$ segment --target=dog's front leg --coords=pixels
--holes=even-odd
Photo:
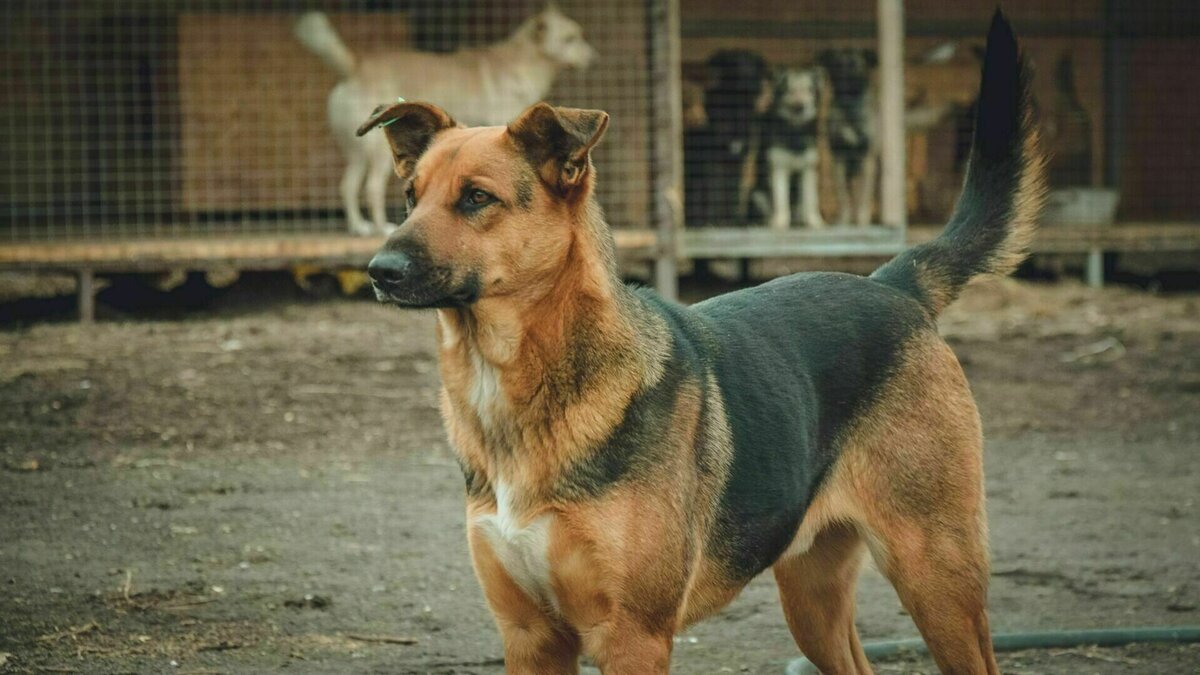
[[[389,154],[380,153],[372,156],[371,161],[366,178],[365,191],[372,223],[376,233],[387,234],[395,229],[395,225],[387,221],[386,208],[386,195],[389,182],[393,176],[392,167],[392,160]]]
[[[631,619],[628,623],[618,622],[606,630],[604,637],[597,649],[589,651],[594,653],[594,658],[603,675],[665,675],[669,674],[673,637],[671,633],[653,634],[648,632]]]
[[[803,202],[802,207],[804,215],[805,225],[812,228],[824,228],[826,224],[823,219],[820,210],[819,202],[818,167],[814,152],[814,156],[802,174],[802,179],[801,193]]]
[[[560,619],[550,615],[545,608],[514,581],[496,556],[486,538],[479,536],[474,529],[470,539],[472,558],[476,572],[504,643],[505,672],[509,675],[577,675],[581,645],[579,636]]]
[[[848,167],[845,161],[836,161],[834,168],[836,189],[838,204],[838,224],[849,224],[851,221],[851,199],[849,183]]]
[[[791,219],[790,210],[789,187],[791,170],[784,152],[771,148],[768,152],[768,159],[772,200],[771,226],[776,229],[785,230],[789,228]]]
[[[879,158],[877,154],[873,152],[866,156],[860,173],[854,209],[854,221],[856,225],[864,226],[870,224],[877,187],[878,165]]]
[[[578,670],[579,638],[564,627],[548,622],[536,621],[532,623],[514,622],[497,615],[497,619],[504,642],[505,675],[578,675]],[[630,672],[650,672],[631,670]]]

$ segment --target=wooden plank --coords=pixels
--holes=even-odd
[[[190,266],[234,265],[244,269],[283,269],[299,263],[364,266],[385,241],[385,237],[357,237],[345,235],[295,235],[250,237],[112,240],[108,241],[30,242],[0,245],[0,268],[18,269],[27,268],[77,269],[87,267],[100,271],[158,270]],[[653,230],[614,230],[618,250],[625,256],[649,257],[657,247],[657,236]]]
[[[838,227],[819,230],[800,230],[778,231],[761,228],[726,228],[696,229],[684,231],[681,236],[682,252],[690,258],[754,258],[787,257],[803,255],[826,256],[881,256],[892,255],[902,250],[906,245],[900,232],[892,228],[876,227]]]
[[[189,267],[193,269],[230,265],[242,269],[286,269],[299,262],[333,266],[363,266],[384,242],[384,237],[356,237],[345,235],[294,235],[246,237],[7,243],[0,244],[0,269],[91,269],[97,272],[130,271],[153,271]],[[695,258],[759,258],[808,256],[882,257],[892,255],[905,247],[933,239],[940,230],[940,226],[911,226],[903,240],[890,228],[832,227],[821,231],[795,230],[776,232],[763,228],[712,228],[685,230],[679,236],[680,256]],[[1034,253],[1077,254],[1097,249],[1112,252],[1200,251],[1200,223],[1133,223],[1102,227],[1043,227],[1032,244]],[[656,230],[614,230],[618,251],[626,258],[653,259],[659,250]]]

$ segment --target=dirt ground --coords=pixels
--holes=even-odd
[[[502,672],[500,643],[473,577],[465,550],[461,479],[439,423],[431,314],[404,313],[366,301],[305,302],[284,291],[235,289],[213,309],[167,320],[140,318],[105,321],[87,328],[63,321],[0,330],[0,672],[172,673],[344,672],[490,674]],[[1097,292],[1076,286],[1001,282],[973,288],[942,323],[973,384],[985,424],[993,571],[990,617],[999,631],[1200,623],[1200,294],[1160,296],[1118,288]],[[779,673],[795,655],[769,576],[756,580],[728,610],[677,638],[674,673]],[[1198,646],[1139,646],[1005,654],[1005,673],[1200,673]],[[916,636],[915,629],[879,573],[867,568],[861,585],[858,624],[865,641]],[[879,672],[934,672],[928,661],[910,659],[878,664]]]

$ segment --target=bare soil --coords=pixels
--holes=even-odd
[[[170,320],[125,319],[88,326],[46,323],[0,331],[0,672],[174,673],[347,672],[490,674],[502,672],[500,643],[473,577],[465,549],[461,479],[439,423],[431,315],[401,312],[366,301],[306,302],[269,290],[253,296],[236,288],[212,309]],[[991,616],[995,631],[1200,623],[1200,297],[1008,282],[973,287],[942,323],[973,384],[985,423],[993,572]],[[758,579],[723,613],[677,638],[674,673],[778,673],[796,655],[768,576]],[[1199,673],[1197,646],[1136,646],[1013,653],[1001,657],[1005,673]],[[865,641],[916,636],[915,629],[879,573],[867,568],[861,585],[858,624]],[[878,664],[880,673],[936,672],[927,660],[904,659]]]

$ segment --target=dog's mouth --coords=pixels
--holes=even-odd
[[[581,71],[588,70],[598,56],[598,52],[588,44],[577,48],[573,54],[560,57],[562,64],[570,70]]]
[[[471,305],[479,299],[480,287],[472,274],[464,283],[451,285],[433,280],[416,279],[402,283],[392,283],[373,280],[372,286],[378,301],[406,309],[459,308]]]
[[[780,107],[781,110],[792,115],[808,115],[816,112],[816,106],[810,101],[798,101],[785,99]]]

